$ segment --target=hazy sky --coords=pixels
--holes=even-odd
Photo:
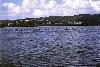
[[[52,16],[71,16],[81,14],[100,14],[100,0],[0,0],[0,20],[12,19],[16,19],[29,18],[45,17]]]

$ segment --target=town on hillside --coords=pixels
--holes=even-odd
[[[75,25],[76,26],[92,26],[97,25],[95,26],[100,25],[100,14],[92,14],[94,15],[86,14],[78,14],[80,15],[68,16],[51,16],[47,17],[33,18],[29,18],[14,20],[0,20],[0,27],[27,27],[42,26],[71,26],[69,25],[73,26]]]

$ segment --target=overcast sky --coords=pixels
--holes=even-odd
[[[82,14],[100,14],[100,0],[0,0],[0,20],[12,19],[12,20],[16,19],[31,18],[47,17],[50,16],[70,16]]]

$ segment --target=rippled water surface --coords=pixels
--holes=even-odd
[[[0,64],[3,64],[9,61],[9,63],[15,63],[13,64],[17,66],[28,67],[41,66],[46,67],[51,66],[59,66],[72,67],[83,66],[87,67],[88,66],[93,67],[100,63],[100,26],[43,26],[39,27],[10,27],[0,28]]]

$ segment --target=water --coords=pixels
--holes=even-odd
[[[38,27],[10,27],[0,28],[0,64],[3,64],[9,61],[9,63],[15,63],[13,64],[19,67],[21,62],[22,67],[26,67],[41,66],[45,67],[50,66],[65,66],[69,67],[86,66],[86,67],[88,66],[92,67],[96,66],[96,64],[100,63],[100,26],[42,26]],[[20,60],[20,63],[19,62]]]

